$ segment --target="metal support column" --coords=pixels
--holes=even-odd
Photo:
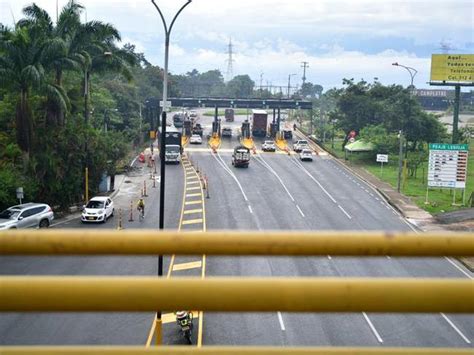
[[[459,119],[460,99],[460,85],[456,85],[455,88],[455,98],[454,102],[453,119],[453,120],[452,143],[455,144],[459,143],[459,133],[458,129]]]

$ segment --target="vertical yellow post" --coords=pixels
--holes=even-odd
[[[85,170],[85,202],[87,203],[89,199],[89,198],[88,189],[89,191],[88,184],[89,186],[88,177],[88,167],[86,167]]]
[[[162,345],[162,323],[161,314],[160,312],[156,319],[155,333],[156,345],[158,346]]]

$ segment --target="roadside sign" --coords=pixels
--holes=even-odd
[[[377,162],[386,163],[388,162],[388,155],[386,154],[377,154],[376,160]]]
[[[172,105],[171,101],[166,101],[166,107],[171,107],[171,103]],[[160,107],[163,107],[163,101],[160,101],[159,104]]]
[[[428,176],[428,187],[435,187],[458,188],[465,189],[467,175],[468,153],[469,148],[467,144],[429,144],[429,151]]]
[[[24,192],[23,187],[18,187],[16,190],[16,195],[17,199],[21,200],[20,201],[20,204],[22,204],[22,200],[24,197]]]
[[[156,132],[154,130],[150,130],[149,133],[150,139],[155,139],[156,137]]]

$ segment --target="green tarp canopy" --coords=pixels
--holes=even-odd
[[[366,142],[362,140],[358,140],[345,146],[345,150],[351,152],[362,152],[373,151],[375,148],[374,144],[370,142]]]

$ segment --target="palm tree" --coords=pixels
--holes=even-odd
[[[41,60],[43,49],[42,43],[30,28],[17,26],[15,30],[3,29],[0,39],[0,74],[0,81],[3,86],[8,88],[13,92],[18,93],[18,98],[15,117],[17,141],[19,146],[25,154],[27,159],[31,149],[34,124],[32,114],[29,103],[29,98],[30,92],[33,87],[39,87],[42,83],[44,76],[44,70]]]

